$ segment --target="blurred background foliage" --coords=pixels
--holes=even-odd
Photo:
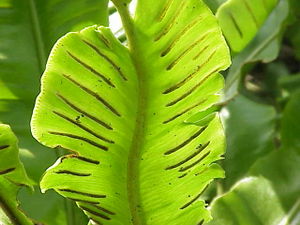
[[[232,66],[223,74],[226,80],[221,112],[227,139],[227,152],[221,163],[226,172],[226,178],[215,182],[210,186],[202,197],[205,198],[214,218],[209,224],[214,225],[269,225],[281,224],[300,225],[300,0],[204,0],[218,19],[232,53]],[[67,32],[79,30],[93,24],[108,26],[110,17],[110,26],[122,42],[126,42],[116,11],[106,0],[78,0],[74,1],[62,0],[0,0],[0,122],[10,125],[19,140],[20,156],[30,179],[34,184],[34,191],[22,189],[18,196],[22,208],[29,217],[44,224],[55,225],[81,225],[87,223],[86,217],[72,203],[52,192],[41,194],[38,185],[41,175],[55,160],[60,152],[49,151],[34,140],[30,132],[30,120],[35,99],[40,89],[40,77],[44,69],[48,55],[55,41]]]
[[[56,40],[68,32],[80,30],[87,26],[95,24],[102,25],[108,25],[108,19],[107,0],[101,0],[97,1],[91,0],[78,0],[74,1],[64,0],[0,0],[0,121],[11,126],[19,141],[21,159],[24,164],[29,177],[35,182],[35,191],[33,192],[23,189],[19,195],[22,207],[29,217],[46,224],[66,224],[70,225],[81,224],[87,224],[86,219],[78,208],[52,191],[41,195],[38,184],[41,176],[50,165],[56,160],[58,152],[48,150],[37,142],[31,135],[30,126],[30,121],[35,100],[40,88],[40,78],[44,70],[49,53]]]

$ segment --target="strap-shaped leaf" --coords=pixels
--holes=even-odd
[[[218,94],[224,84],[223,78],[218,72],[227,68],[230,62],[229,52],[215,18],[203,2],[198,0],[169,0],[159,1],[139,0],[134,20],[130,17],[124,4],[117,5],[122,18],[129,42],[129,48],[122,45],[112,34],[108,28],[89,27],[78,33],[71,33],[62,38],[53,49],[45,72],[42,79],[42,91],[38,98],[32,121],[32,130],[34,135],[41,143],[52,148],[61,147],[70,150],[72,154],[60,158],[55,165],[48,170],[41,183],[43,191],[53,188],[65,197],[75,200],[90,218],[92,224],[153,224],[157,225],[164,224],[197,224],[209,219],[204,202],[199,199],[206,186],[216,177],[223,177],[223,171],[213,162],[220,159],[224,151],[224,137],[223,130],[217,114],[202,126],[184,122],[196,112],[203,111],[215,104],[219,98]]]
[[[225,99],[226,101],[233,98],[238,94],[241,84],[241,80],[243,76],[243,69],[245,65],[259,61],[266,63],[272,61],[277,57],[279,53],[282,33],[285,27],[285,23],[287,18],[289,14],[289,0],[280,0],[278,4],[256,36],[246,48],[232,60],[232,66],[231,66],[226,79],[225,92]]]
[[[208,225],[270,225],[286,225],[290,224],[288,221],[288,217],[283,209],[274,189],[269,181],[262,177],[249,177],[239,181],[229,192],[218,198],[212,203],[211,210],[214,218]]]
[[[253,38],[256,34],[259,29],[264,22],[277,4],[278,0],[229,0],[221,6],[218,10],[217,15],[219,23],[226,38],[230,46],[233,51],[238,52],[242,50]]]
[[[0,124],[0,223],[5,223],[5,225],[17,224],[24,225],[30,225],[34,224],[18,209],[18,204],[16,200],[17,193],[21,185],[22,186],[30,186],[30,182],[27,176],[23,166],[19,159],[19,151],[17,143],[17,139],[13,133],[8,125]]]

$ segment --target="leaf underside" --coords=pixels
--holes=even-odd
[[[272,11],[275,7],[279,0],[229,0],[221,6],[218,10],[216,15],[218,19],[223,32],[231,48],[235,52],[240,52],[253,38],[256,34],[259,29]]]
[[[157,1],[139,0],[132,24],[133,49],[126,48],[116,39],[108,28],[92,26],[76,33],[70,33],[58,41],[53,49],[42,79],[42,90],[37,100],[32,121],[32,130],[36,139],[46,146],[54,148],[60,147],[73,152],[61,158],[47,171],[41,183],[43,191],[52,188],[64,196],[75,201],[91,220],[90,224],[156,224],[195,224],[202,223],[210,218],[200,195],[213,178],[223,177],[223,170],[214,161],[221,159],[224,152],[224,136],[222,127],[217,114],[199,125],[186,122],[195,113],[207,110],[219,100],[219,93],[224,85],[223,78],[218,72],[227,68],[230,63],[229,52],[215,18],[203,2],[198,0],[183,1],[179,0]]]

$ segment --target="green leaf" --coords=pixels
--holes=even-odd
[[[32,137],[29,126],[35,99],[38,93],[39,89],[40,76],[44,70],[47,56],[55,41],[64,34],[70,31],[80,30],[86,26],[97,24],[107,25],[107,0],[78,0],[74,1],[64,0],[49,0],[45,1],[35,0],[0,0],[0,115],[0,121],[11,125],[20,142],[19,144],[20,148],[25,150],[20,152],[20,156],[28,172],[28,176],[38,183],[42,174],[56,158],[56,152],[47,151]],[[63,199],[58,196],[48,194],[41,196],[38,190],[33,193],[22,192],[20,197],[23,207],[28,213],[33,218],[44,223],[57,224],[58,210],[64,211],[64,204]],[[67,224],[66,218],[59,223],[64,225]]]
[[[232,98],[237,95],[239,88],[240,82],[242,78],[243,74],[243,69],[245,65],[254,62],[261,61],[265,63],[269,62],[273,60],[277,57],[279,51],[282,31],[289,11],[289,5],[287,0],[281,0],[277,6],[273,11],[253,41],[239,54],[234,58],[226,79],[225,92],[225,99],[227,100]]]
[[[204,1],[207,5],[212,11],[213,12],[215,13],[220,6],[228,0],[204,0]]]
[[[298,61],[300,60],[300,15],[299,9],[300,5],[300,2],[297,0],[290,0],[291,9],[289,21],[290,22],[289,27],[285,35],[285,38],[288,39],[291,44],[292,49],[293,53]]]
[[[17,193],[21,186],[31,186],[31,183],[28,178],[24,169],[23,165],[20,161],[19,156],[19,151],[17,143],[17,138],[13,133],[8,125],[0,124],[0,223],[5,223],[5,225],[33,225],[32,221],[28,219],[18,207],[18,203],[16,200]]]
[[[281,88],[290,93],[292,93],[291,94],[296,92],[299,91],[300,87],[300,73],[296,74],[294,74],[286,76],[281,77],[278,81],[279,84]]]
[[[247,45],[254,37],[258,31],[269,15],[275,7],[279,0],[228,0],[223,4],[219,7],[216,15],[218,19],[223,32],[231,48],[235,52],[239,52],[244,49]]]
[[[262,175],[272,182],[274,189],[279,197],[282,204],[285,210],[288,214],[290,224],[295,225],[299,223],[300,203],[300,183],[298,178],[300,174],[299,166],[300,162],[299,146],[298,144],[300,136],[297,130],[299,124],[297,110],[299,107],[300,92],[295,92],[290,99],[283,111],[280,130],[281,130],[281,137],[282,145],[280,149],[277,149],[259,160],[254,164],[249,173],[252,175]]]
[[[227,178],[224,181],[226,189],[230,188],[234,183],[245,175],[256,160],[265,155],[274,149],[275,128],[276,122],[276,113],[274,107],[257,103],[239,94],[226,108],[223,109],[222,114],[225,126],[227,144],[226,157],[223,163]]]
[[[65,197],[75,200],[94,223],[119,225],[132,224],[179,224],[194,224],[208,220],[209,216],[200,197],[206,186],[215,178],[224,176],[222,169],[214,162],[222,158],[224,151],[224,136],[222,127],[217,114],[205,126],[183,123],[195,113],[209,108],[219,100],[219,92],[223,86],[223,78],[218,72],[227,68],[230,62],[229,52],[215,18],[203,2],[198,0],[183,1],[179,0],[159,1],[139,0],[134,20],[129,15],[127,9],[123,4],[116,4],[123,20],[130,48],[125,47],[116,39],[108,28],[92,26],[75,33],[69,33],[56,44],[50,56],[47,67],[42,79],[42,91],[37,100],[32,121],[33,136],[43,144],[52,148],[60,147],[69,150],[72,154],[60,158],[47,172],[41,182],[42,191],[53,188]]]
[[[294,24],[289,27],[289,30],[286,36],[288,38],[292,45],[293,51],[298,61],[299,59],[300,61],[300,27],[300,23],[298,18],[297,20]]]
[[[256,162],[251,169],[249,173],[252,175],[258,175],[263,176],[272,182],[272,184],[276,192],[280,199],[285,210],[288,211],[292,208],[295,203],[300,200],[300,183],[299,179],[297,179],[300,175],[299,167],[300,161],[300,157],[298,153],[292,150],[282,149],[272,151],[270,154],[269,154]]]
[[[261,177],[257,178],[251,176],[250,178],[246,178],[238,182],[232,189],[232,190],[216,199],[212,204],[211,208],[213,219],[208,225],[278,225],[287,225],[287,217],[273,188],[269,181]]]
[[[281,132],[282,142],[283,148],[287,149],[291,149],[299,153],[300,155],[300,120],[299,116],[300,104],[300,87],[299,90],[295,93],[292,96],[285,108],[283,112],[281,123]]]
[[[278,195],[279,196],[286,211],[291,210],[296,203],[300,201],[300,182],[298,178],[300,175],[299,164],[300,166],[299,141],[300,137],[299,132],[299,114],[298,112],[299,108],[300,92],[296,92],[291,98],[284,109],[281,124],[281,129],[282,145],[280,149],[274,151],[265,157],[256,162],[251,169],[250,173],[255,175],[259,174],[262,175],[271,181]]]
[[[24,158],[24,163],[28,169],[29,176],[38,181],[42,173],[47,167],[46,162],[54,158],[55,154],[51,154],[46,151],[41,151],[41,148],[31,136],[29,124],[35,99],[39,90],[39,80],[46,63],[46,58],[55,41],[67,32],[81,29],[88,25],[99,24],[103,25],[107,24],[107,0],[100,0],[96,3],[92,0],[82,0],[72,1],[64,0],[60,1],[54,0],[45,1],[31,0],[27,1],[21,0],[0,0],[0,61],[1,65],[0,72],[0,86],[1,90],[0,99],[0,120],[5,123],[10,124],[16,133],[20,141],[20,148],[29,149],[40,160]],[[3,95],[2,89],[6,90]]]

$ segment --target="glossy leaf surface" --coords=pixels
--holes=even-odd
[[[269,181],[261,177],[259,178],[252,177],[250,178],[246,178],[238,182],[231,191],[216,199],[212,204],[211,209],[214,220],[207,224],[211,225],[279,225],[287,225],[287,216],[282,208],[279,200]]]
[[[231,186],[245,175],[256,160],[264,156],[274,149],[276,113],[275,109],[271,106],[266,105],[254,102],[246,97],[239,95],[224,109],[222,113],[226,131],[227,144],[226,159],[222,162],[226,173],[226,178],[224,181],[226,190],[228,190]]]
[[[31,185],[29,180],[24,169],[23,165],[20,161],[19,156],[19,151],[17,143],[17,138],[13,133],[8,125],[0,124],[0,222],[6,225],[13,225],[17,224],[26,225],[33,225],[33,222],[28,219],[18,207],[18,203],[16,199],[18,191],[21,186],[29,186]]]
[[[291,96],[291,98],[285,108],[283,112],[282,120],[281,125],[282,129],[281,130],[282,142],[283,148],[292,150],[298,152],[300,155],[300,119],[299,115],[300,105],[300,88],[298,85],[298,91]]]
[[[233,62],[226,79],[225,94],[225,99],[227,100],[232,98],[237,95],[239,90],[244,73],[243,74],[243,69],[245,65],[251,63],[261,61],[264,63],[267,63],[275,59],[278,55],[280,47],[281,39],[282,32],[284,28],[285,22],[289,12],[289,4],[287,0],[280,0],[280,1],[267,20],[257,35],[251,43],[239,54],[233,58]]]
[[[251,169],[250,174],[257,175],[261,175],[267,178],[272,184],[275,190],[281,201],[284,208],[287,212],[293,208],[294,204],[300,201],[300,184],[299,179],[294,179],[300,176],[299,170],[300,156],[294,151],[283,149],[278,150],[274,151],[257,161]],[[298,207],[298,213],[300,210],[298,205]]]
[[[231,48],[235,52],[239,52],[244,49],[247,44],[251,41],[267,18],[277,4],[278,0],[228,0],[218,9],[217,14],[218,19],[223,32]]]
[[[300,164],[299,143],[300,135],[298,131],[299,119],[298,113],[300,96],[299,92],[295,92],[290,99],[284,108],[281,123],[281,136],[282,144],[280,149],[276,150],[257,161],[251,169],[250,173],[255,175],[260,174],[269,179],[272,183],[281,201],[283,206],[287,212],[291,210],[296,206],[297,212],[300,212],[299,203],[300,205],[300,184],[299,179],[294,179],[300,177],[299,164]]]
[[[125,21],[124,25],[128,35],[129,49],[121,44],[106,27],[89,27],[77,33],[71,33],[60,39],[53,49],[45,72],[42,79],[42,91],[37,100],[32,123],[33,135],[43,144],[52,148],[59,147],[70,150],[72,154],[62,157],[46,173],[41,184],[43,190],[54,189],[65,197],[75,200],[79,206],[91,218],[91,223],[121,225],[130,224],[195,224],[208,220],[209,216],[200,197],[205,187],[216,177],[223,177],[223,171],[214,161],[221,159],[224,149],[224,133],[217,114],[204,125],[185,123],[194,113],[206,110],[219,100],[219,92],[223,86],[223,78],[218,72],[227,68],[230,62],[228,49],[222,36],[216,20],[204,3],[198,0],[182,1],[177,0],[159,1],[139,0],[137,7],[135,18],[131,20],[123,4],[117,5]]]

